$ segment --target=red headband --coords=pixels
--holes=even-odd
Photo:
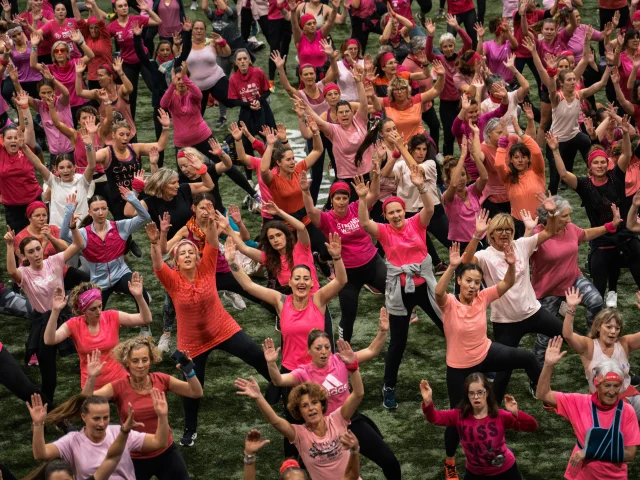
[[[326,96],[328,92],[332,91],[333,90],[337,90],[339,94],[340,93],[341,93],[339,86],[334,83],[330,83],[326,85],[323,90],[323,96]]]
[[[360,48],[360,46],[359,42],[355,39],[349,39],[346,43],[347,46],[353,45],[359,48]]]
[[[280,469],[280,474],[282,474],[287,470],[291,468],[300,468],[300,466],[298,462],[294,459],[288,459],[282,462]]]
[[[383,205],[382,203],[383,215],[386,211],[386,206],[390,203],[396,202],[401,204],[399,205],[401,205],[403,209],[406,209],[406,205],[404,201],[400,198],[396,196],[392,196],[383,201]]]
[[[483,57],[478,53],[477,52],[473,52],[475,53],[468,59],[467,63],[470,65],[474,65],[476,62],[481,61]]]
[[[179,151],[177,154],[177,158],[179,158],[186,157],[186,153],[183,151]]]
[[[46,210],[47,210],[47,206],[43,202],[39,201],[36,201],[32,202],[27,206],[26,213],[27,218],[30,218],[33,212],[37,209],[42,208]]]
[[[396,58],[395,57],[392,53],[388,52],[381,56],[380,59],[380,67],[384,67],[388,61],[389,61]]]
[[[634,14],[632,18],[633,21],[640,21],[640,10],[637,10]]]
[[[300,17],[299,24],[301,28],[304,27],[307,22],[314,20],[316,20],[316,18],[314,15],[310,14],[305,14]]]
[[[571,56],[575,57],[575,53],[569,50],[564,50],[566,51],[562,51],[559,56],[563,56],[567,57]]]
[[[588,155],[587,164],[588,162],[588,167],[590,167],[593,160],[597,157],[603,157],[608,160],[608,156],[607,154],[604,150],[598,149],[592,152]]]
[[[315,67],[311,64],[310,63],[306,63],[299,66],[299,73],[301,76],[303,69],[304,69],[309,67],[314,69],[315,72]]]
[[[333,183],[330,188],[329,194],[329,198],[332,198],[336,192],[341,191],[351,192],[350,191],[350,189],[347,183],[339,181],[334,183]]]
[[[110,66],[107,64],[103,64],[99,67],[103,69],[104,69],[109,73],[112,78],[113,79],[117,78],[116,77],[115,73],[111,66]]]
[[[623,383],[623,381],[622,377],[618,374],[614,372],[608,372],[602,377],[596,377],[594,380],[594,385],[597,386],[602,383],[609,381],[614,381],[616,382]]]

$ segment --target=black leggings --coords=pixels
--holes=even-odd
[[[419,3],[420,11],[424,14],[425,14],[431,11],[432,7],[432,0],[417,0],[418,5]]]
[[[324,163],[325,153],[328,149],[332,149],[332,144],[321,132],[321,137],[324,146],[324,150],[318,159],[311,167],[311,178],[310,193],[315,204],[317,201],[324,173]],[[307,151],[310,152],[313,150],[313,139],[307,139]]]
[[[139,77],[142,74],[145,83],[150,91],[152,90],[150,86],[152,84],[150,72],[145,68],[143,68],[141,63],[130,64],[130,63],[123,62],[122,67],[125,75],[133,85],[133,89],[129,96],[130,109],[132,118],[135,120]]]
[[[398,460],[389,446],[384,442],[383,437],[376,424],[368,417],[358,412],[352,416],[348,429],[353,432],[360,444],[360,451],[362,455],[372,461],[382,469],[386,479],[401,479],[401,468]]]
[[[515,66],[517,70],[521,73],[523,72],[525,65],[528,65],[530,70],[537,82],[538,90],[540,89],[542,84],[540,76],[535,65],[532,57],[525,58],[517,57],[515,61]]]
[[[8,351],[5,345],[0,350],[0,384],[4,385],[10,392],[24,402],[29,401],[32,394],[41,393],[39,388],[32,383],[12,355]],[[43,404],[52,401],[48,398],[43,398]]]
[[[149,480],[154,476],[159,480],[191,480],[183,457],[175,443],[172,443],[172,445],[160,455],[154,457],[141,459],[132,458],[136,480]]]
[[[448,249],[452,245],[448,238],[448,229],[449,225],[448,218],[445,213],[442,204],[435,205],[434,213],[427,229],[426,245],[429,253],[432,257],[433,265],[435,266],[439,265],[442,261],[438,254],[431,237],[435,236],[439,243]]]
[[[406,346],[408,337],[411,313],[415,306],[419,306],[431,319],[438,328],[443,332],[443,324],[430,303],[427,284],[423,283],[415,288],[415,293],[405,293],[404,287],[402,287],[402,298],[407,314],[403,316],[393,315],[389,315],[391,337],[385,361],[384,383],[386,387],[396,387],[398,372]]]
[[[609,280],[609,291],[617,291],[617,278],[622,266],[627,267],[631,273],[637,286],[640,286],[640,240],[636,237],[632,237],[626,242],[616,248],[592,248],[589,257],[589,263],[592,281],[599,292],[604,299],[608,279]],[[616,271],[617,275],[610,275],[611,271]]]
[[[241,35],[246,42],[251,34],[251,27],[253,23],[254,18],[252,13],[251,8],[243,7],[240,13],[240,23]],[[264,15],[256,19],[265,38],[268,38],[268,24],[269,20],[267,15]]]
[[[467,469],[465,473],[464,480],[521,480],[522,478],[520,473],[516,462],[507,470],[499,474],[490,476],[474,474]]]
[[[347,269],[347,274],[348,282],[338,294],[341,311],[341,318],[339,328],[339,337],[350,343],[353,332],[353,328],[357,315],[359,294],[362,288],[365,284],[369,284],[381,292],[384,292],[386,281],[386,266],[382,258],[377,253],[369,262],[362,266],[354,268]]]
[[[214,350],[220,350],[230,354],[240,359],[252,367],[268,381],[270,381],[270,377],[262,349],[256,344],[254,340],[241,330],[223,342],[193,358],[196,375],[203,388],[205,384],[205,371],[207,359],[210,353]],[[201,400],[183,397],[183,401],[185,420],[185,428],[196,432],[198,421],[198,412]]]
[[[206,90],[202,91],[203,95],[201,101],[201,115],[205,116],[204,115],[205,111],[207,107],[209,94],[215,99],[222,104],[227,107],[232,107],[228,100],[228,96],[229,82],[227,77],[223,76],[217,81],[215,85]]]
[[[113,292],[119,292],[126,295],[131,295],[128,286],[128,282],[131,280],[133,273],[129,272],[124,275],[116,282],[110,287],[102,289],[102,297],[103,309],[106,309],[106,305],[110,297]],[[150,302],[150,297],[146,289],[147,288],[143,288],[143,296],[147,304],[151,303]],[[137,302],[136,307],[137,309]]]
[[[312,223],[310,222],[306,227],[308,233],[310,238],[310,245],[313,252],[318,252],[319,254],[320,260],[324,262],[328,261],[331,257],[324,242],[327,242],[327,238],[321,230]]]
[[[472,40],[473,45],[472,49],[475,50],[477,45],[477,35],[474,26],[478,20],[475,8],[471,8],[473,9],[467,11],[460,14],[456,14],[455,16],[459,25],[464,27],[466,32]],[[457,34],[457,30],[447,25],[447,32],[453,34],[455,37]]]
[[[453,155],[454,149],[455,136],[453,135],[452,130],[453,123],[460,109],[460,104],[459,100],[440,100],[439,112],[442,125],[444,138],[442,152],[444,156]]]
[[[381,31],[379,18],[374,11],[371,17],[365,19],[358,17],[350,16],[352,29],[351,38],[356,39],[361,45],[363,54],[366,50],[370,32],[380,35],[383,32]]]
[[[275,20],[269,20],[268,25],[268,33],[267,37],[271,53],[275,50],[279,51],[281,56],[283,57],[288,54],[292,36],[292,28],[290,22],[284,19],[279,19]],[[269,80],[273,81],[275,78],[276,69],[275,64],[269,57],[269,66],[268,70]]]
[[[559,151],[565,166],[568,172],[573,172],[575,158],[579,150],[586,165],[591,142],[590,137],[581,131],[573,138],[564,142],[559,142]],[[552,194],[557,194],[560,178],[556,166],[552,150],[547,146],[546,154],[549,167],[549,172],[550,178],[548,187]]]
[[[29,225],[29,220],[26,215],[26,211],[28,204],[20,205],[5,205],[3,204],[5,212],[5,220],[7,225],[11,227],[14,232],[20,232]],[[33,200],[40,200],[40,197]]]
[[[500,372],[498,376],[504,373],[511,374],[511,369],[525,369],[529,377],[537,380],[541,371],[541,367],[534,355],[529,351],[501,344],[496,341],[492,343],[484,360],[477,365],[467,368],[454,368],[447,366],[446,373],[446,379],[449,399],[451,408],[456,408],[465,394],[464,389],[464,382],[468,375],[478,372]],[[449,457],[454,457],[459,443],[459,433],[455,427],[447,427],[444,433],[446,454]],[[498,393],[495,380],[493,386],[498,402],[500,402],[504,394],[503,390]],[[513,325],[511,324],[500,324],[494,323],[494,332],[496,325]]]
[[[81,283],[90,281],[90,275],[77,268],[73,267],[69,267],[66,272],[64,276],[64,287],[65,291],[69,291]]]
[[[157,141],[159,139],[163,131],[163,127],[158,118],[159,114],[159,109],[154,106],[153,113],[153,119],[155,136]],[[161,168],[164,166],[164,151],[158,153],[159,154],[158,167]]]
[[[563,322],[550,313],[545,308],[540,307],[538,311],[531,316],[521,321],[510,323],[493,323],[495,341],[500,343],[509,347],[518,347],[522,338],[529,333],[540,333],[550,337],[561,336],[562,332]],[[511,375],[511,369],[497,374],[496,378],[493,383],[493,389],[499,402],[502,399],[506,391]],[[533,386],[538,384],[539,370],[534,377],[527,371],[530,381]],[[540,371],[542,366],[536,361]]]
[[[440,121],[436,112],[434,106],[433,106],[427,110],[422,112],[422,121],[428,126],[429,130],[429,135],[433,140],[437,148],[439,144],[439,133],[441,126]]]

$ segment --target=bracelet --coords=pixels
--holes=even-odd
[[[606,222],[604,226],[608,233],[614,233],[616,232],[616,228],[613,223],[614,222]]]
[[[92,152],[93,150],[93,146],[92,144],[86,145],[85,143],[85,148],[86,152]]]
[[[429,191],[428,190],[426,187],[422,190],[418,190],[419,194],[425,194]]]
[[[251,465],[255,463],[257,457],[254,453],[253,455],[247,454],[245,451],[244,456],[244,464],[247,465]]]
[[[44,426],[44,422],[38,422],[40,423],[32,422],[32,426],[35,428],[36,427],[42,427]]]
[[[200,175],[201,176],[207,173],[208,169],[206,165],[202,165],[202,166],[200,169],[196,170],[196,174]]]
[[[568,309],[566,310],[566,314],[568,314],[574,316],[575,316],[576,312],[576,310],[574,309]]]
[[[313,136],[319,136],[320,133],[318,132],[313,132]]]
[[[188,378],[191,378],[195,376],[196,374],[195,369],[191,370],[191,372],[185,375],[187,379]]]
[[[221,47],[219,48],[223,48],[227,45],[227,41],[224,39],[220,40],[222,41],[217,42],[217,46]]]
[[[164,126],[163,125],[162,130],[169,130],[170,128],[170,126]]]
[[[609,67],[613,67],[614,65],[615,64],[611,64],[607,63],[606,66]]]
[[[478,240],[478,241],[482,240],[482,238],[477,236],[474,234],[472,237],[472,239]]]
[[[350,455],[359,455],[360,453],[360,448],[358,447],[354,449],[350,449]]]
[[[335,262],[340,260],[343,258],[340,256],[338,257],[332,257],[332,260]]]
[[[24,110],[25,110],[29,109],[29,105],[23,105],[20,107]]]
[[[288,144],[289,142],[289,141],[287,138],[285,141],[281,141],[281,144]]]

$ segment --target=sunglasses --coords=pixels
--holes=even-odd
[[[54,54],[67,53],[67,49],[63,48],[58,48],[54,50],[53,51]]]

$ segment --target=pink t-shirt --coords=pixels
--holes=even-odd
[[[558,34],[562,39],[566,41],[567,48],[573,52],[576,64],[581,60],[583,52],[584,42],[586,34],[586,30],[587,26],[584,24],[580,24],[573,32],[570,36],[566,34],[566,30],[561,30]],[[594,30],[593,32],[592,41],[601,41],[604,37],[600,31]]]
[[[87,377],[87,355],[97,349],[101,351],[101,361],[106,363],[97,379],[95,388],[98,389],[107,384],[115,382],[129,375],[122,365],[116,362],[111,355],[111,351],[119,342],[119,312],[114,310],[106,310],[101,313],[99,331],[95,336],[91,334],[83,316],[72,317],[66,323],[80,359],[81,381],[81,387],[84,387]]]
[[[418,214],[406,220],[405,225],[402,229],[397,230],[388,224],[378,224],[378,240],[382,246],[386,255],[388,261],[393,265],[400,267],[403,265],[415,263],[422,264],[428,253],[426,243],[426,227],[422,223]],[[415,285],[418,286],[426,281],[421,277],[415,275],[414,280]],[[400,277],[401,285],[405,286],[406,276],[403,272]]]
[[[109,448],[118,435],[121,427],[117,425],[109,425],[106,430],[104,439],[98,443],[93,442],[86,436],[84,427],[80,432],[71,432],[54,442],[60,453],[60,457],[71,465],[77,480],[86,480],[95,473],[105,458]],[[112,480],[135,480],[136,476],[130,455],[131,451],[141,451],[146,434],[135,431],[130,431],[124,451],[115,471],[108,477]]]
[[[486,64],[493,73],[502,75],[507,83],[511,82],[514,76],[514,75],[510,70],[505,67],[503,62],[507,61],[512,52],[510,42],[508,41],[501,45],[498,45],[494,39],[483,43],[484,54],[486,59]]]
[[[593,427],[593,423],[591,406],[592,402],[590,394],[567,393],[555,392],[558,414],[568,419],[572,426],[578,442],[583,446],[587,431]],[[618,480],[628,479],[626,463],[618,464],[591,460],[586,463],[582,462],[575,468],[569,464],[565,472],[564,478],[571,480],[577,479],[582,480]],[[620,424],[620,430],[624,437],[624,446],[640,445],[640,432],[637,419],[633,407],[625,401]],[[615,416],[615,408],[608,411],[598,410],[598,417],[601,428],[609,429]],[[579,450],[576,444],[573,449],[572,454]]]
[[[141,28],[148,25],[150,17],[138,15],[130,15],[125,26],[123,27],[119,24],[117,19],[113,20],[108,26],[107,29],[110,35],[115,38],[121,50],[121,57],[124,63],[133,64],[139,63],[139,59],[135,52],[134,46],[132,24],[137,22]],[[149,51],[143,46],[146,54]]]
[[[258,178],[258,183],[262,200],[261,214],[263,218],[269,219],[273,219],[273,216],[267,213],[265,204],[272,201],[273,198],[270,190],[268,185],[264,181],[261,176],[260,171],[261,158],[254,157],[250,156],[251,165],[250,168],[251,170],[255,170]],[[274,168],[271,172],[276,172],[278,168]]]
[[[357,175],[363,175],[371,171],[372,149],[367,149],[364,153],[359,167],[355,165],[355,156],[363,141],[368,132],[367,127],[367,121],[360,118],[357,113],[353,118],[353,123],[346,131],[342,126],[335,124],[330,124],[326,134],[327,138],[332,142],[338,178],[347,179],[353,178]]]
[[[293,252],[293,260],[294,266],[303,264],[309,267],[311,271],[311,275],[313,282],[313,287],[310,289],[312,294],[316,292],[319,288],[319,284],[313,258],[313,254],[310,247],[302,244],[300,242],[296,242]],[[281,258],[281,270],[277,277],[278,283],[282,286],[288,286],[291,275],[291,266],[289,266],[286,256],[282,255]],[[264,252],[262,252],[262,256],[261,263],[266,264],[266,256]]]
[[[303,310],[296,310],[293,305],[292,296],[288,295],[283,306],[280,322],[281,331],[283,339],[282,356],[282,365],[291,370],[311,362],[311,358],[308,352],[307,340],[310,331],[315,328],[320,330],[324,330],[324,315],[313,302],[313,294],[309,298],[308,306]]]
[[[326,368],[319,368],[310,363],[300,366],[291,372],[297,383],[312,382],[322,385],[328,394],[328,406],[325,415],[328,415],[341,407],[345,402],[349,395],[349,373],[344,363],[338,355],[333,354],[329,359]]]
[[[497,285],[480,291],[470,306],[462,304],[453,294],[447,294],[445,305],[440,307],[442,314],[447,348],[446,353],[446,362],[449,367],[462,369],[472,367],[479,364],[485,359],[492,341],[487,337],[487,325],[486,314],[488,305],[498,298]]]
[[[82,57],[82,53],[71,39],[71,32],[77,29],[77,24],[75,19],[71,18],[65,18],[63,24],[59,25],[56,20],[49,21],[41,27],[44,38],[49,40],[52,47],[55,42],[60,41],[64,41],[68,46],[71,58],[78,58]]]
[[[390,2],[394,12],[412,21],[413,23],[413,16],[411,8],[411,0],[392,0]]]
[[[176,33],[180,33],[182,29],[182,23],[180,17],[180,8],[177,1],[171,1],[169,5],[167,6],[164,1],[159,1],[157,14],[163,22],[158,27],[158,33],[160,37],[170,37]]]
[[[475,228],[476,214],[481,211],[480,199],[481,195],[474,183],[466,187],[468,204],[457,195],[454,195],[454,199],[449,203],[445,203],[444,194],[442,196],[442,202],[446,214],[449,219],[449,224],[448,239],[452,241],[461,242],[470,242],[475,232]]]
[[[65,264],[63,251],[44,260],[42,269],[36,270],[27,266],[21,266],[17,268],[22,273],[22,281],[20,285],[34,310],[40,313],[44,313],[52,309],[52,301],[53,293],[58,286],[64,290],[64,284],[63,273]]]
[[[310,41],[305,34],[302,34],[300,41],[297,45],[298,57],[300,65],[310,64],[317,68],[323,66],[327,60],[327,57],[320,44],[320,40],[323,38],[321,30],[317,30],[314,39]]]
[[[343,478],[349,461],[350,452],[342,447],[339,436],[347,431],[347,426],[351,423],[343,418],[339,409],[324,418],[326,425],[326,434],[322,437],[318,437],[304,425],[292,425],[297,436],[291,443],[296,446],[305,465],[310,475],[313,480],[334,480]]]
[[[579,245],[584,239],[585,231],[570,222],[564,230],[540,245],[531,257],[532,279],[532,285],[536,294],[536,298],[540,299],[549,296],[564,296],[566,290],[572,286],[581,274],[578,264]],[[533,233],[538,233],[543,230],[544,226],[538,225]]]
[[[76,80],[75,65],[78,61],[78,58],[71,58],[65,66],[61,66],[55,63],[47,65],[55,79],[64,85],[69,91],[70,96],[69,105],[72,107],[83,105],[88,102],[76,94],[75,86]],[[83,82],[83,89],[84,87],[84,80]]]
[[[203,118],[200,112],[202,96],[202,91],[189,78],[185,76],[183,82],[187,88],[187,92],[183,94],[177,93],[175,84],[172,82],[160,101],[161,107],[169,112],[173,118],[174,134],[174,145],[177,147],[187,147],[195,145],[208,139],[211,134],[211,130]]]
[[[328,212],[321,212],[321,216],[319,228],[327,237],[331,233],[337,232],[342,240],[342,257],[346,268],[356,268],[365,265],[375,257],[377,251],[370,237],[361,227],[358,218],[358,202],[352,202],[348,207],[346,215],[340,219],[333,209]]]
[[[47,139],[49,145],[50,153],[55,155],[65,153],[70,153],[74,151],[74,147],[68,138],[59,130],[55,127],[50,115],[48,105],[44,102],[38,99],[34,99],[37,110],[41,117],[43,127],[44,127]],[[69,103],[69,97],[57,95],[54,105],[58,117],[62,123],[72,128],[74,124]]]

